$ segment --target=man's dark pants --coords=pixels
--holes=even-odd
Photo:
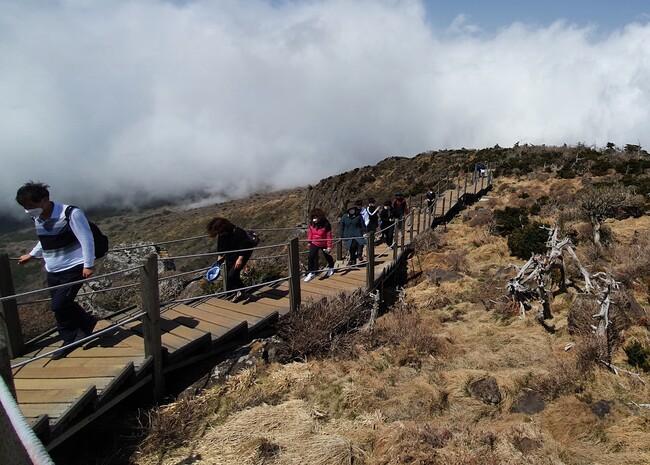
[[[65,344],[72,343],[76,338],[78,328],[86,332],[91,329],[94,323],[94,318],[83,309],[75,300],[77,294],[83,283],[79,283],[63,288],[55,289],[50,291],[52,309],[55,313],[56,327]],[[83,279],[83,265],[79,265],[69,269],[59,272],[48,272],[47,275],[48,286],[52,287],[59,285],[71,283]]]

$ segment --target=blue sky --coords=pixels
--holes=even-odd
[[[299,186],[395,155],[411,156],[429,150],[536,144],[605,146],[609,141],[621,147],[628,143],[650,146],[650,25],[645,2],[597,0],[574,2],[387,0],[59,0],[55,2],[0,1],[0,208],[20,213],[12,199],[18,186],[29,179],[50,183],[54,197],[79,206],[118,201],[126,205],[201,189],[216,196],[241,196],[257,190]]]
[[[580,27],[595,26],[599,33],[608,33],[616,29],[620,29],[633,22],[647,22],[650,14],[650,2],[643,0],[564,0],[544,0],[540,1],[520,0],[425,0],[428,18],[434,27],[444,29],[460,15],[468,15],[467,21],[478,26],[488,33],[510,25],[515,22],[521,22],[534,27],[547,26],[556,21],[563,20]]]

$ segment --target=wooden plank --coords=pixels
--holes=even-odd
[[[66,358],[56,361],[56,365],[60,367],[75,367],[98,366],[108,365],[119,366],[125,366],[130,363],[133,363],[135,368],[139,368],[144,361],[145,357],[142,354],[141,356],[129,357],[114,357],[92,358],[83,358],[77,357],[72,359]],[[49,362],[51,359],[44,359]]]
[[[79,366],[75,367],[65,366],[56,366],[53,365],[43,368],[26,366],[14,379],[41,379],[64,378],[91,378],[113,376],[121,371],[125,365],[115,365]]]
[[[209,333],[201,333],[202,335],[194,340],[190,342],[188,342],[183,346],[174,351],[169,351],[169,358],[173,359],[184,356],[189,353],[200,351],[210,347],[212,340],[212,335]],[[171,333],[167,333],[162,337],[164,341],[164,336]]]
[[[25,417],[37,417],[41,415],[46,415],[51,418],[57,418],[65,412],[70,405],[69,403],[43,403],[39,404],[33,403],[35,404],[23,404],[19,405],[22,412]]]
[[[221,314],[236,316],[241,315],[248,323],[249,332],[254,332],[274,320],[279,316],[277,311],[270,312],[266,309],[262,309],[249,306],[243,306],[239,307],[235,304],[231,302],[223,301],[219,299],[211,299],[211,301],[204,303],[212,307]]]
[[[239,313],[255,318],[267,318],[271,312],[266,308],[256,306],[254,302],[250,303],[235,303],[221,299],[214,298],[205,302],[205,304]]]
[[[181,311],[167,310],[165,313],[165,317],[170,319],[173,321],[181,322],[184,324],[192,324],[194,328],[209,333],[214,337],[225,335],[233,329],[233,324],[238,324],[235,322],[229,319],[227,326],[224,321],[223,324],[215,323],[200,319],[190,315],[182,313]],[[191,309],[191,306],[186,308]]]
[[[144,347],[140,348],[126,347],[112,347],[96,347],[86,350],[76,350],[67,356],[68,359],[81,358],[91,358],[114,357],[131,357],[144,356]],[[54,363],[59,361],[53,361]]]
[[[246,321],[243,315],[222,314],[218,308],[203,303],[191,308],[191,310],[187,310],[188,312],[187,316],[191,316],[211,323],[234,327],[238,325],[243,321]],[[185,313],[186,309],[181,311]]]
[[[98,403],[103,404],[117,392],[122,386],[126,384],[128,380],[135,377],[135,372],[134,365],[131,363],[126,366],[100,391],[98,399]]]
[[[161,329],[164,335],[166,333],[183,339],[187,341],[193,341],[205,335],[206,332],[201,330],[183,325],[177,321],[169,320],[165,313],[160,319]],[[143,331],[142,323],[138,322],[133,322],[129,327],[136,333],[141,335]]]
[[[95,386],[99,389],[105,388],[112,379],[112,377],[100,377],[96,378],[83,378],[79,379],[75,378],[55,379],[49,379],[45,380],[39,379],[16,379],[16,390],[38,390],[61,389],[73,389],[81,387]]]
[[[60,414],[58,418],[55,418],[50,414],[50,426],[53,435],[57,435],[73,421],[74,421],[87,406],[94,402],[97,397],[97,392],[95,386],[91,386],[74,403],[70,404],[66,410]]]
[[[80,388],[68,389],[33,390],[21,390],[17,392],[18,404],[30,404],[37,403],[41,404],[52,403],[67,403],[72,402],[79,397],[86,391],[87,387],[78,387]]]

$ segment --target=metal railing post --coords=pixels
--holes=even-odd
[[[141,297],[141,310],[146,313],[143,316],[143,329],[145,357],[153,357],[153,371],[154,397],[155,401],[159,401],[164,395],[165,388],[163,366],[163,356],[161,334],[160,307],[158,279],[158,256],[155,254],[149,254],[146,258],[140,273]]]
[[[367,250],[366,280],[366,288],[369,292],[373,288],[375,279],[375,263],[374,240],[374,232],[363,234],[366,240]]]
[[[16,358],[22,354],[24,349],[24,345],[22,333],[22,329],[19,317],[17,303],[15,299],[3,300],[0,310],[0,332],[4,333],[7,347],[10,358]],[[8,254],[3,252],[0,256],[0,297],[7,297],[15,294]]]
[[[289,246],[289,286],[290,290],[289,297],[289,301],[290,311],[297,311],[301,303],[300,274],[299,240],[297,236],[290,241]]]

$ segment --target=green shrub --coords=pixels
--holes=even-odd
[[[524,208],[519,208],[507,207],[503,210],[495,210],[493,213],[495,227],[495,231],[502,236],[507,236],[515,230],[523,228],[530,223],[530,221],[527,210]]]
[[[523,259],[528,259],[534,253],[544,253],[547,249],[546,242],[548,238],[548,231],[542,228],[542,224],[538,222],[534,222],[527,225],[523,228],[514,230],[508,237],[508,246],[512,254],[517,257]]]
[[[650,371],[650,349],[640,342],[636,340],[629,344],[624,347],[624,350],[628,358],[628,363],[633,366],[637,367],[645,371]]]

